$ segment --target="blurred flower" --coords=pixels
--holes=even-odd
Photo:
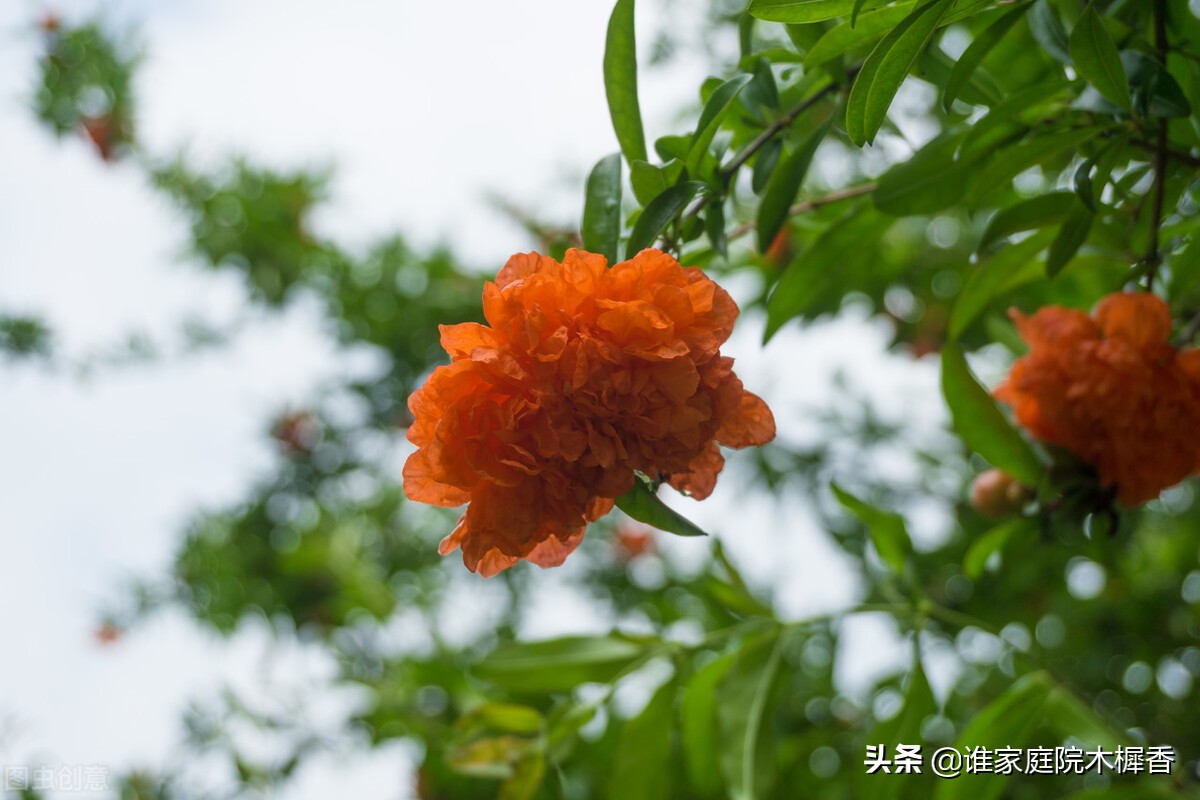
[[[287,455],[302,455],[310,453],[319,439],[320,429],[316,415],[310,411],[302,410],[286,413],[275,422],[271,433]]]
[[[404,489],[410,499],[445,506],[470,505],[451,534],[440,544],[443,555],[461,546],[466,567],[489,577],[524,558],[542,566],[557,566],[578,545],[587,524],[610,511],[616,498],[632,487],[635,470],[659,478],[700,499],[711,493],[724,461],[717,443],[737,448],[763,444],[775,436],[775,422],[764,401],[744,389],[720,347],[730,334],[738,309],[728,294],[697,268],[684,268],[666,253],[648,249],[608,270],[603,256],[569,249],[563,263],[535,253],[514,255],[484,291],[483,308],[489,326],[471,323],[441,327],[441,340],[453,363],[438,368],[408,402],[415,419],[407,438],[419,447],[404,466]]]
[[[1001,519],[1018,514],[1031,497],[1030,489],[1001,469],[989,469],[978,475],[971,484],[971,506],[983,516],[992,519]]]
[[[1200,349],[1179,350],[1168,343],[1172,318],[1163,300],[1149,293],[1117,293],[1104,298],[1091,317],[1083,312],[1050,305],[1028,318],[1015,310],[1011,313],[1031,352],[1016,362],[1006,382],[996,389],[996,397],[1014,407],[1017,421],[1039,439],[1066,449],[1096,469],[1101,486],[1116,488],[1118,500],[1129,508],[1148,501],[1197,470],[1200,465],[1200,446],[1194,433],[1200,428]]]
[[[114,644],[121,638],[123,631],[116,625],[110,622],[105,622],[95,631],[94,636],[97,643],[102,646],[108,646]]]
[[[613,542],[614,552],[619,561],[627,562],[638,556],[655,552],[656,546],[653,530],[648,527],[623,523],[617,528]]]
[[[109,115],[83,117],[80,122],[83,133],[92,143],[103,161],[110,162],[115,161],[118,147],[126,141],[126,135],[119,124]]]

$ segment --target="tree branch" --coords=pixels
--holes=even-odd
[[[876,183],[868,183],[833,191],[817,197],[794,204],[788,210],[788,217],[803,214],[834,203],[871,193],[876,187]],[[733,240],[742,237],[755,229],[756,225],[752,221],[740,225],[729,232],[728,239]]]

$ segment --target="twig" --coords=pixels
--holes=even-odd
[[[876,187],[876,183],[867,183],[830,192],[820,196],[794,204],[788,209],[788,216],[794,216],[812,211],[827,205],[871,193]],[[748,222],[740,225],[729,232],[728,237],[731,241],[747,234],[755,229],[755,223]]]

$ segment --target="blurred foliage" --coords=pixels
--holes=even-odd
[[[945,385],[956,429],[933,436],[910,419],[886,417],[840,379],[815,415],[813,441],[775,443],[737,461],[730,476],[753,502],[801,502],[859,573],[861,605],[808,619],[782,619],[774,588],[749,581],[716,539],[700,564],[622,519],[597,522],[569,563],[551,575],[521,565],[483,586],[435,551],[453,516],[406,502],[398,480],[406,397],[441,357],[436,326],[480,317],[481,279],[447,252],[415,253],[397,233],[354,255],[312,230],[312,212],[327,198],[325,173],[265,170],[241,158],[216,171],[145,157],[154,186],[175,202],[190,226],[189,253],[203,265],[240,274],[251,305],[272,314],[300,294],[318,301],[333,341],[380,356],[376,372],[327,389],[270,423],[275,465],[236,506],[199,513],[186,531],[171,576],[142,584],[111,622],[120,631],[162,605],[174,605],[226,637],[265,620],[278,637],[318,646],[337,666],[324,690],[359,689],[362,699],[336,737],[308,728],[300,702],[269,711],[231,694],[188,715],[185,753],[218,753],[231,782],[212,797],[273,792],[315,753],[407,740],[420,744],[414,791],[422,798],[936,798],[1195,797],[1200,736],[1193,685],[1200,672],[1200,513],[1193,479],[1137,511],[1114,508],[1086,469],[1058,453],[1031,450],[998,416],[966,367]],[[981,351],[972,361],[997,366],[1023,348],[1003,310],[1058,304],[1088,309],[1102,296],[1138,282],[1168,298],[1182,337],[1195,339],[1200,299],[1196,166],[1200,164],[1200,23],[1184,0],[878,3],[761,1],[667,6],[673,23],[635,48],[631,0],[619,2],[603,67],[625,164],[602,162],[619,180],[595,182],[589,208],[618,210],[613,248],[655,240],[714,273],[753,276],[759,289],[746,311],[766,316],[768,334],[857,309],[891,322],[897,357]],[[1016,775],[942,781],[923,775],[864,775],[866,745],[943,746],[1170,745],[1180,757],[1170,778]],[[129,88],[134,58],[98,25],[42,24],[46,47],[35,111],[60,136],[105,115],[116,134],[100,155],[136,148]],[[703,53],[713,72],[672,134],[645,145],[637,102],[636,69],[669,62],[682,52]],[[986,520],[965,499],[972,476],[1013,451],[1047,473],[1033,500],[1013,520]],[[888,620],[909,657],[861,691],[843,682],[847,618],[869,614]],[[582,594],[607,632],[530,642],[524,635],[546,583]],[[169,771],[122,778],[123,799],[208,796]],[[11,356],[48,352],[49,332],[34,318],[3,318],[0,349]],[[545,252],[556,255],[579,239],[499,200]],[[244,725],[285,742],[264,762],[234,730]],[[802,369],[804,356],[773,344],[781,369]],[[589,219],[583,231],[613,232],[608,219]]]

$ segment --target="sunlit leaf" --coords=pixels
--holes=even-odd
[[[749,11],[754,17],[767,21],[790,23],[792,24],[818,22],[852,14],[857,0],[751,0]],[[887,0],[868,0],[869,6],[881,5]]]
[[[773,709],[770,702],[779,672],[782,639],[778,634],[748,642],[739,652],[735,662],[720,682],[717,709],[721,748],[720,764],[731,800],[756,800],[760,795],[760,769],[769,753],[763,746],[763,734],[766,721]]]

